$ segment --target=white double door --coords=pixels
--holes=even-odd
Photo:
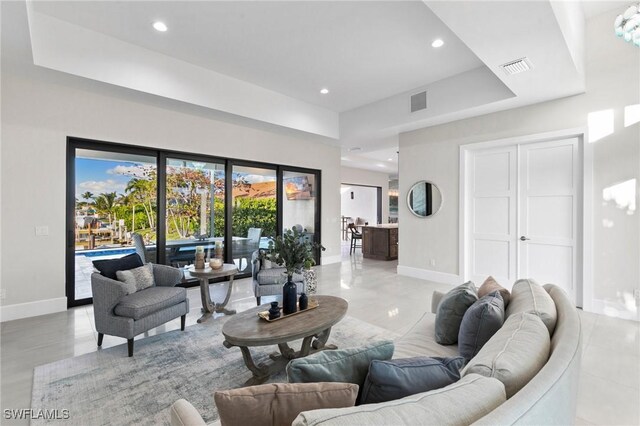
[[[471,151],[466,161],[465,246],[467,257],[465,275],[479,285],[491,274],[501,285],[510,288],[518,278],[532,278],[542,284],[553,283],[562,287],[575,303],[576,295],[578,240],[577,236],[579,197],[581,187],[578,157],[579,142],[577,138],[566,139]]]

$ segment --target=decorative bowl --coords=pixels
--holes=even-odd
[[[223,260],[219,258],[212,258],[209,263],[210,267],[215,270],[222,268],[223,264]]]

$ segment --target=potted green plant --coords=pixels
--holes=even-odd
[[[293,273],[302,273],[303,268],[309,268],[315,264],[315,251],[319,249],[324,251],[326,249],[321,244],[305,240],[301,232],[295,226],[294,228],[285,230],[283,235],[276,237],[274,241],[270,256],[272,261],[286,269],[287,281],[283,287],[283,313],[286,315],[296,311],[296,301],[297,297],[296,286],[292,281]]]

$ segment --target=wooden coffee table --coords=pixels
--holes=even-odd
[[[315,295],[311,297],[318,301],[319,307],[273,322],[268,322],[258,317],[257,313],[269,309],[269,303],[238,314],[231,318],[223,325],[222,332],[225,338],[223,345],[228,348],[236,346],[240,348],[246,366],[253,373],[253,377],[245,385],[252,385],[264,383],[272,373],[280,370],[291,359],[303,357],[315,352],[326,349],[337,349],[336,345],[326,345],[332,326],[339,322],[346,314],[348,306],[348,302],[340,297]],[[274,363],[255,365],[249,347],[264,346],[277,345],[280,352],[269,355]],[[301,348],[298,352],[289,347],[288,343],[303,338]]]

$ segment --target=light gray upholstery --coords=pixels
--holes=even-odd
[[[458,356],[458,344],[448,345],[441,345],[437,343],[433,337],[435,334],[435,314],[429,313],[425,313],[419,321],[404,335],[395,341],[394,359],[415,357],[420,356],[447,357],[454,357]]]
[[[163,324],[173,319],[186,315],[190,310],[185,288],[173,288],[182,280],[182,271],[168,266],[153,264],[154,286],[127,296],[126,288],[123,283],[103,276],[98,273],[92,273],[91,280],[93,298],[95,325],[98,333],[133,339],[136,335]],[[119,306],[124,300],[124,306]],[[123,316],[118,313],[127,314]]]
[[[547,362],[525,387],[489,414],[478,421],[477,425],[515,424],[524,425],[565,425],[574,424],[575,420],[578,386],[582,349],[582,338],[580,318],[576,309],[562,289],[554,284],[548,284],[543,286],[555,303],[557,312],[557,321],[551,341],[551,354]]]
[[[374,404],[366,404],[354,407],[335,409],[324,409],[301,412],[291,425],[297,426],[308,425],[416,425],[420,424],[439,425],[467,425],[489,413],[505,401],[505,394],[503,384],[497,380],[476,375],[469,375],[454,383],[443,388],[422,393],[387,402]]]
[[[186,289],[181,287],[165,287],[155,286],[124,296],[117,304],[114,311],[116,315],[132,318],[137,320],[152,314],[163,309],[180,303],[186,301]]]
[[[548,360],[550,348],[550,340],[547,329],[538,316],[528,313],[521,313],[510,316],[504,324],[470,361],[460,374],[464,375],[473,373],[496,378],[502,382],[505,386],[507,398],[512,397],[536,375]]]
[[[254,294],[257,299],[263,296],[269,296],[278,295],[282,297],[283,285],[287,277],[282,275],[286,274],[285,269],[280,267],[268,269],[261,269],[261,261],[259,255],[259,249],[253,252],[251,261],[252,265],[252,273]],[[293,274],[293,281],[296,285],[298,294],[306,291],[303,274]]]
[[[575,422],[576,407],[581,357],[581,326],[578,312],[561,288],[548,283],[544,288],[556,305],[557,320],[551,340],[551,353],[548,360],[536,375],[521,389],[505,402],[505,386],[497,379],[468,374],[459,381],[445,388],[383,403],[363,405],[350,408],[316,410],[300,413],[293,425],[353,425],[376,424],[411,425],[415,424],[532,425],[569,425]],[[422,331],[423,340],[434,340],[434,331],[428,332],[425,328],[434,321],[434,314],[426,314],[408,334],[417,342]],[[402,343],[406,336],[396,342],[395,357],[399,356],[401,349],[412,353],[410,343]],[[487,397],[487,392],[494,396]]]
[[[171,426],[205,426],[206,424],[196,409],[187,401],[183,399],[176,400],[170,408],[171,418]]]

